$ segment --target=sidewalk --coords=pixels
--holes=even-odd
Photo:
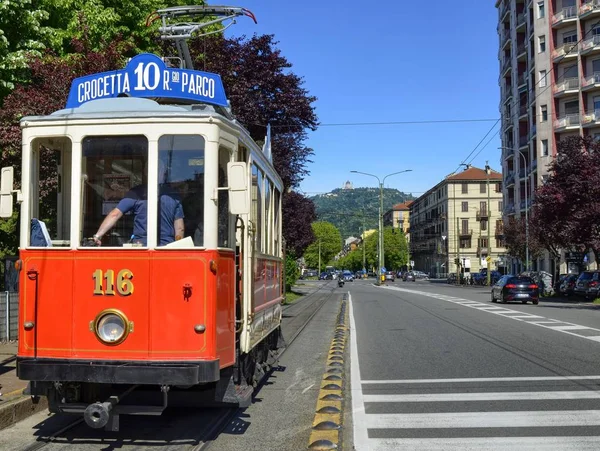
[[[0,343],[0,430],[1,430],[35,413],[45,409],[47,406],[45,398],[41,399],[36,404],[30,396],[22,394],[24,390],[27,386],[27,382],[19,379],[16,374],[16,364],[17,342],[10,342],[6,343]]]

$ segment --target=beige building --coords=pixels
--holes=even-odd
[[[456,259],[459,258],[464,270],[476,272],[487,265],[486,257],[491,256],[491,270],[503,270],[505,263],[504,255],[506,251],[503,240],[502,215],[503,210],[502,177],[500,173],[490,170],[489,176],[485,169],[468,166],[463,172],[450,175],[413,202],[410,207],[411,258],[415,263],[415,269],[441,276],[457,271]]]
[[[385,212],[383,219],[384,226],[390,226],[402,230],[406,238],[407,242],[410,242],[410,206],[414,201],[408,201],[406,202],[400,203],[393,206],[392,209]]]
[[[502,145],[501,155],[504,187],[505,217],[523,216],[526,209],[530,208],[535,190],[547,176],[547,166],[556,154],[556,143],[568,135],[580,135],[600,138],[600,0],[497,0],[496,5],[498,10],[500,110],[502,119],[501,141]],[[532,270],[554,271],[548,255],[531,263]],[[523,263],[514,261],[511,269],[514,273],[524,268]]]

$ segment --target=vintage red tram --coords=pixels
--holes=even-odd
[[[30,394],[47,396],[51,412],[82,413],[91,427],[117,430],[119,414],[159,414],[178,393],[194,405],[215,401],[247,405],[257,382],[276,360],[278,350],[282,345],[281,326],[283,287],[281,220],[282,182],[272,164],[268,135],[264,147],[259,147],[230,113],[219,75],[166,66],[163,59],[147,53],[132,58],[123,70],[75,79],[65,109],[46,116],[24,117],[21,122],[23,132],[22,181],[19,191],[13,189],[13,168],[2,168],[0,211],[4,217],[12,215],[14,191],[20,204],[20,292],[18,376],[30,382]],[[172,225],[163,199],[167,192],[183,211],[183,235],[168,237]],[[107,233],[98,234],[104,219],[116,211],[122,213]],[[247,14],[246,10],[227,8],[221,16]],[[122,201],[133,197],[136,208],[124,209]],[[163,18],[179,8],[161,11]]]

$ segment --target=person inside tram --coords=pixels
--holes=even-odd
[[[147,246],[147,183],[133,187],[124,197],[113,210],[109,212],[92,238],[96,245],[100,246],[103,237],[126,213],[133,212],[134,218],[133,233],[131,239],[132,243],[138,243],[143,246]],[[159,206],[158,210],[159,222],[159,245],[163,246],[183,238],[185,233],[184,220],[184,211],[178,194],[167,186],[166,179],[166,164],[159,159],[159,191]]]

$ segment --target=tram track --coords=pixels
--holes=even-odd
[[[22,449],[26,451],[36,451],[56,445],[58,449],[67,446],[75,446],[79,449],[94,449],[94,445],[98,444],[99,449],[106,449],[107,445],[123,449],[138,450],[148,449],[150,440],[152,449],[161,445],[154,440],[142,439],[134,439],[121,437],[121,433],[112,436],[102,432],[102,436],[96,435],[84,422],[83,418],[77,418],[68,424],[44,437],[40,436],[37,441]],[[234,408],[221,408],[218,414],[214,415],[216,409],[200,409],[197,416],[200,421],[203,415],[210,411],[210,421],[206,423],[195,437],[189,437],[184,441],[190,441],[194,443],[176,443],[180,440],[175,437],[165,441],[163,449],[173,449],[195,451],[204,451],[210,448],[216,438],[230,426],[244,409]],[[280,358],[289,349],[296,339],[320,311],[325,304],[325,300],[335,292],[337,285],[326,283],[309,295],[310,299],[284,306],[283,313],[294,313],[289,322],[294,324],[294,319],[298,318],[300,323],[291,334],[289,338],[285,338],[286,346],[280,354]],[[270,372],[261,382],[257,388],[257,393],[269,378]],[[85,437],[84,443],[79,444],[76,437]],[[81,426],[81,432],[74,433],[79,426]],[[123,434],[130,432],[124,429]]]

